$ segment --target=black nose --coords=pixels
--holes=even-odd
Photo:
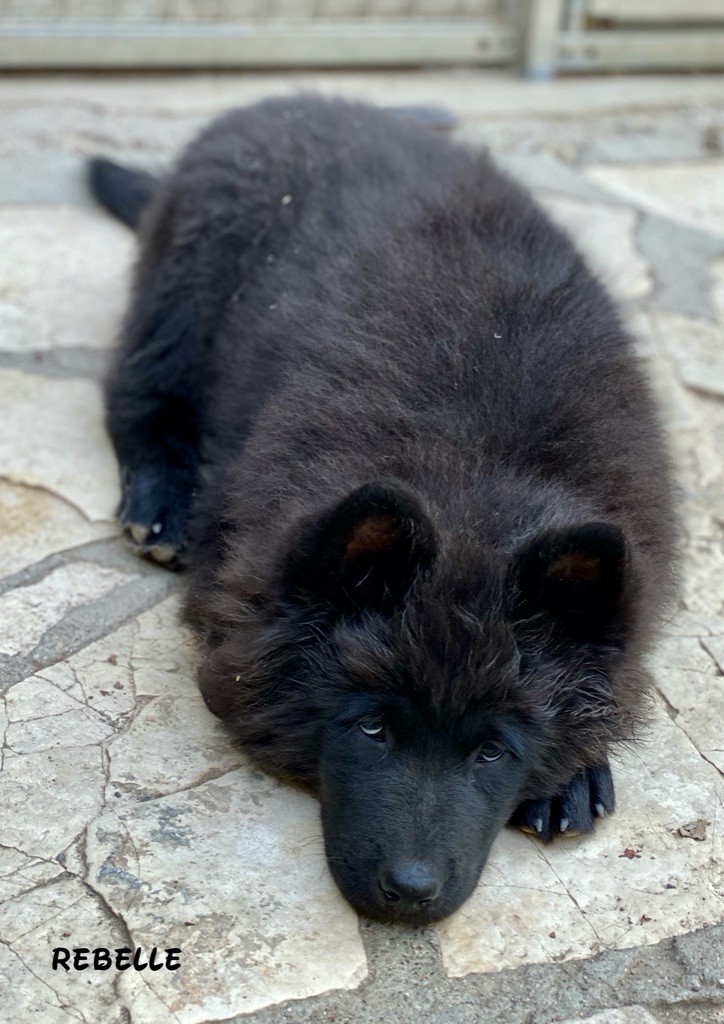
[[[437,898],[441,889],[441,884],[433,869],[422,861],[405,860],[380,873],[379,883],[386,901],[400,903],[400,910],[404,907],[426,907]]]

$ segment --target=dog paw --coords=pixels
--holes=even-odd
[[[165,468],[145,467],[134,470],[124,469],[122,476],[122,498],[118,513],[118,518],[125,536],[130,540],[137,553],[175,570],[182,566],[187,537],[186,533],[190,506],[194,491],[193,481],[186,475]]]
[[[597,818],[602,818],[614,810],[615,803],[614,786],[609,765],[604,764],[581,771],[553,797],[536,800],[526,801],[517,808],[510,820],[511,825],[538,836],[546,843],[562,835],[572,836],[591,831]]]

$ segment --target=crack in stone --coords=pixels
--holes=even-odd
[[[599,945],[599,952],[605,948],[605,944],[601,938],[592,922],[588,918],[587,914],[583,910],[573,894],[569,890],[545,854],[543,850],[537,847],[536,852],[539,858],[543,859],[549,869],[561,886],[565,893],[577,909],[583,920],[593,933]],[[530,842],[538,842],[537,840],[531,839]]]
[[[115,730],[117,723],[124,717],[122,713],[115,719],[98,707],[90,703],[86,690],[74,666],[68,660],[66,664],[73,677],[74,683],[80,688],[84,699],[80,700],[70,692],[70,688],[64,689],[54,680],[44,675],[42,671],[37,673],[37,678],[56,688],[75,703],[80,709],[89,712],[92,716],[96,716],[110,728]],[[59,717],[64,714],[74,713],[76,709],[71,708],[57,714],[33,718],[19,719],[15,722],[41,720],[46,717]]]
[[[63,869],[56,875],[51,878],[41,882],[29,884],[27,888],[15,893],[5,899],[0,899],[0,906],[20,898],[33,892],[39,891],[52,885],[62,880],[68,873]],[[24,865],[8,875],[4,876],[4,881],[18,874],[22,876],[21,872],[28,869],[29,865]],[[22,937],[22,935],[15,938],[13,942]],[[38,926],[34,925],[29,931]]]
[[[13,476],[15,475],[1,473],[0,476],[0,482],[4,482],[16,486],[20,486],[32,490],[47,494],[53,498],[58,500],[78,513],[87,524],[92,525],[97,521],[91,520],[82,508],[65,495],[47,486],[37,483],[32,483],[24,479]]]
[[[55,1008],[62,1008],[59,998],[53,988],[27,964],[23,958],[17,950],[13,949],[11,944],[0,937],[0,942],[16,957],[26,970],[52,994],[56,1002],[52,1003],[47,1000],[43,1000],[46,1004]]]
[[[78,854],[83,870],[83,875],[75,875],[103,912],[107,920],[118,928],[126,945],[130,948],[135,948],[135,943],[130,928],[122,914],[114,910],[100,891],[96,889],[90,880],[90,868],[87,853],[88,830],[92,822],[83,829],[78,838]],[[122,975],[119,971],[113,980],[112,989],[116,1002],[125,1007],[126,1003],[120,992]]]
[[[67,663],[72,675],[74,681],[79,687],[83,695],[85,705],[90,707],[88,694],[81,678],[69,659]]]
[[[63,711],[35,716],[32,716],[9,720],[9,725],[19,725],[28,722],[33,722],[44,721],[48,719],[60,718],[70,714],[76,714],[76,708],[68,708]],[[81,708],[93,712],[93,708],[86,705],[81,702],[76,701]]]
[[[540,888],[532,886],[521,885],[507,882],[500,885],[491,885],[490,883],[482,882],[479,888],[486,889],[529,891],[536,892],[543,895],[563,895],[555,890]]]
[[[84,1024],[88,1024],[87,1018],[83,1014],[80,1010],[70,1006],[67,1004],[61,1003],[61,1009],[67,1012],[71,1016],[80,1021]]]
[[[30,854],[26,851],[14,846],[0,843],[0,849],[2,849],[14,852],[31,860],[36,860],[45,863],[52,863],[51,859],[46,859],[33,854]]]
[[[172,1016],[174,1020],[180,1023],[180,1019],[177,1014],[173,1011],[160,994],[153,987],[150,982],[150,978],[145,974],[141,974],[140,979],[153,996],[161,1003]]]
[[[37,889],[50,885],[65,877],[79,881],[84,890],[100,908],[111,925],[115,925],[120,932],[126,945],[132,948],[136,948],[130,928],[121,913],[114,910],[100,891],[96,889],[89,878],[90,870],[86,848],[88,831],[92,822],[85,825],[64,849],[53,860],[40,857],[34,858],[38,862],[52,864],[61,863],[64,871],[54,878],[32,888]],[[82,866],[82,874],[63,864],[64,854],[76,844],[79,859]],[[112,983],[113,997],[119,1006],[126,1010],[125,1001],[119,991],[121,976],[119,972]],[[77,900],[62,908],[42,922],[43,927],[53,920],[81,902],[82,896]],[[0,845],[0,848],[11,850],[32,859],[32,855],[16,847]],[[36,924],[26,932],[14,939],[14,943],[41,925]],[[27,966],[16,950],[12,950],[26,967]],[[92,820],[98,820],[99,815]],[[25,870],[29,865],[23,865]],[[102,815],[105,806],[101,810]]]
[[[151,804],[158,800],[192,791],[209,782],[223,778],[227,775],[239,770],[243,763],[230,768],[210,768],[191,783],[177,789],[163,790],[156,791],[129,783],[113,781],[109,784],[125,792],[138,795],[144,805]]]
[[[100,744],[101,752],[101,760],[104,776],[105,785],[104,790],[103,807],[105,807],[105,791],[110,785],[110,756],[107,743],[105,742]]]
[[[13,944],[34,931],[39,928],[44,928],[51,923],[51,922],[76,906],[84,899],[82,895],[75,901],[60,908],[57,912],[46,918],[39,924],[35,924],[25,932],[17,936],[10,944],[11,948]],[[69,878],[73,877],[73,872],[66,872]]]
[[[724,667],[719,662],[717,658],[706,644],[704,637],[698,637],[700,647],[712,661],[716,670],[715,675],[719,677],[724,676]]]
[[[680,711],[673,706],[664,693],[663,693],[656,687],[657,693],[662,697],[667,713],[674,724],[686,737],[692,747],[701,758],[718,772],[719,775],[724,777],[724,772],[716,763],[706,756],[698,746],[693,736],[689,733],[684,725],[680,723],[679,719]],[[674,713],[672,714],[670,708]]]
[[[671,720],[675,722],[681,711],[671,702],[663,691],[656,685],[656,692],[662,700],[666,712]]]
[[[134,707],[127,712],[119,715],[118,720],[114,723],[114,735],[103,742],[109,746],[125,735],[145,708],[152,704],[156,697],[155,695],[142,694],[135,699]],[[109,751],[110,759],[113,759],[112,752]]]
[[[18,875],[22,875],[23,871],[28,871],[40,864],[51,864],[53,861],[38,857],[32,857],[22,851],[18,850],[16,852],[22,856],[27,858],[28,862],[18,865],[11,870],[0,876],[4,882]],[[8,850],[12,850],[15,848],[0,845],[0,849]]]
[[[105,350],[78,346],[64,346],[60,348],[54,348],[16,351],[0,350],[0,367],[18,370],[24,373],[57,380],[61,379],[102,381],[110,353]],[[31,487],[36,486],[23,481],[23,486]],[[61,494],[57,496],[71,505]],[[41,490],[45,488],[36,487]]]
[[[79,1008],[72,1007],[68,1004],[61,1003],[61,1008],[72,1016],[76,1019],[81,1021],[85,1024],[89,1024],[88,1023],[87,1019],[83,1013]]]
[[[713,761],[709,758],[700,750],[695,745],[692,739],[692,745],[694,745],[697,752],[702,759],[716,769],[719,774],[724,778],[724,771]],[[691,740],[691,736],[687,737]]]

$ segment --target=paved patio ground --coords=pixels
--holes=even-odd
[[[0,1017],[4,1024],[264,1022],[389,1022],[400,1024],[540,1024],[584,1019],[592,1024],[711,1024],[724,1021],[724,389],[724,79],[712,77],[617,78],[530,85],[496,72],[304,76],[6,77],[0,85],[0,722]],[[361,922],[338,894],[325,867],[315,801],[252,770],[234,749],[195,691],[193,646],[176,621],[179,579],[134,557],[117,537],[111,516],[117,499],[116,469],[102,427],[99,383],[123,305],[133,253],[132,236],[90,205],[82,187],[81,161],[95,151],[161,167],[208,118],[227,106],[303,87],[363,97],[386,104],[441,105],[457,116],[456,136],[490,148],[567,229],[620,301],[663,406],[679,470],[685,527],[685,572],[681,600],[651,663],[659,694],[650,733],[615,764],[620,809],[588,838],[571,838],[549,848],[514,830],[501,835],[474,898],[439,927],[411,930]],[[181,947],[179,971],[52,971],[53,947]]]

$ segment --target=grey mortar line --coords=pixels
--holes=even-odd
[[[89,562],[103,567],[134,574],[140,578],[161,577],[171,581],[177,579],[174,575],[145,560],[138,557],[127,544],[118,537],[110,537],[89,542],[56,552],[12,574],[0,579],[0,596],[16,589],[38,583],[57,568],[81,562]]]
[[[104,377],[111,354],[108,350],[83,347],[62,347],[50,349],[16,351],[0,350],[0,368],[11,369],[52,379],[88,379],[100,382]]]
[[[250,1013],[221,1018],[227,1024],[317,1024],[331,1018],[340,1024],[395,1020],[395,1024],[506,1024],[540,1024],[624,1005],[698,1005],[706,1000],[719,1006],[724,1000],[724,992],[718,982],[724,964],[716,965],[716,955],[711,955],[710,975],[695,992],[685,984],[689,966],[681,953],[681,945],[695,947],[703,938],[709,950],[724,950],[724,925],[716,925],[647,946],[605,951],[592,958],[555,963],[536,964],[455,978],[445,975],[434,929],[411,929],[360,922],[369,971],[368,977],[354,990],[334,990],[300,1000],[290,1000]],[[219,1017],[205,1023],[218,1024]],[[615,988],[609,978],[618,979]]]
[[[724,237],[709,233],[646,210],[642,210],[635,234],[636,247],[649,263],[654,276],[654,289],[649,301],[653,308],[718,322],[711,294],[713,283],[708,267],[709,263],[718,256],[724,256]]]
[[[160,574],[155,577],[147,577],[133,580],[116,588],[96,601],[70,609],[60,620],[49,628],[38,643],[31,651],[0,659],[0,694],[5,693],[12,685],[60,661],[66,660],[75,653],[112,632],[163,600],[173,590],[173,578]]]

